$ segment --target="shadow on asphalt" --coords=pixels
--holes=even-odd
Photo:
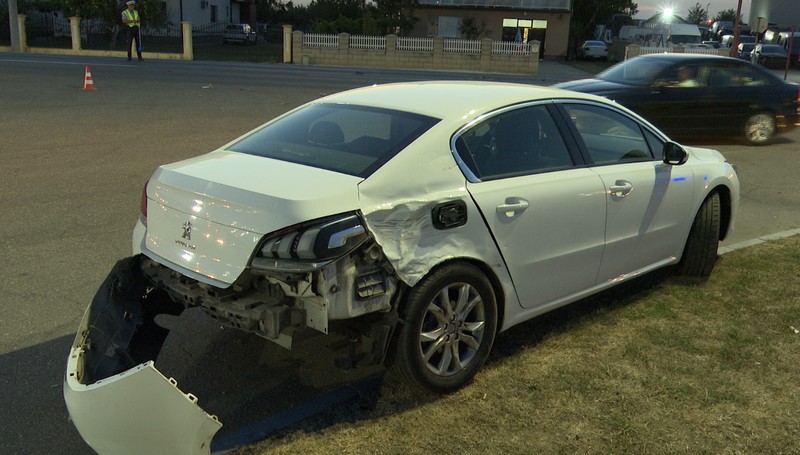
[[[181,391],[198,396],[198,405],[209,413],[217,415],[224,426],[212,440],[212,451],[223,450],[258,441],[290,425],[345,402],[353,400],[375,388],[383,369],[378,367],[347,372],[333,366],[335,352],[320,341],[331,342],[333,337],[318,337],[310,339],[290,351],[261,338],[233,329],[222,328],[199,310],[193,309],[172,320],[158,321],[172,330],[156,363],[157,367],[165,376],[175,378]],[[0,414],[0,436],[3,454],[26,455],[58,454],[63,455],[90,455],[95,453],[82,439],[70,420],[63,397],[63,381],[67,359],[74,337],[69,335],[0,356],[0,400],[3,404]]]
[[[58,454],[69,455],[88,455],[94,453],[83,441],[70,421],[63,398],[63,390],[62,386],[67,359],[74,337],[69,335],[0,356],[0,369],[3,373],[0,385],[0,436],[3,454],[26,455]]]

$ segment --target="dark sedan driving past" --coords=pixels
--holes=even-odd
[[[593,78],[557,84],[559,88],[604,96],[632,109],[675,138],[718,137],[744,138],[750,144],[759,145],[769,143],[777,134],[786,132],[798,126],[800,107],[800,85],[785,82],[757,65],[733,58],[694,54],[655,54],[637,57],[615,65]]]

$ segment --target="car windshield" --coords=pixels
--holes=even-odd
[[[650,59],[635,58],[614,66],[597,75],[596,78],[606,81],[629,85],[643,86],[650,85],[657,75],[662,73],[665,68],[672,63],[660,60]]]
[[[361,177],[366,177],[439,121],[430,117],[399,111],[358,106],[334,104],[315,104],[294,112],[260,129],[230,146],[229,150],[301,164]]]

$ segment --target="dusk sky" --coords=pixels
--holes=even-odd
[[[639,13],[635,17],[638,19],[646,19],[668,7],[672,7],[675,13],[682,17],[686,17],[690,8],[699,3],[701,7],[705,9],[708,4],[709,17],[715,17],[719,12],[730,9],[736,10],[738,6],[738,0],[638,0],[633,0],[638,6]],[[742,0],[742,16],[744,21],[748,21],[751,0]]]

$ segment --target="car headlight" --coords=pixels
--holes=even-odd
[[[355,214],[346,214],[292,226],[267,236],[260,245],[252,262],[254,268],[273,271],[294,272],[305,272],[318,269],[353,250],[367,240],[368,235],[360,217]]]

